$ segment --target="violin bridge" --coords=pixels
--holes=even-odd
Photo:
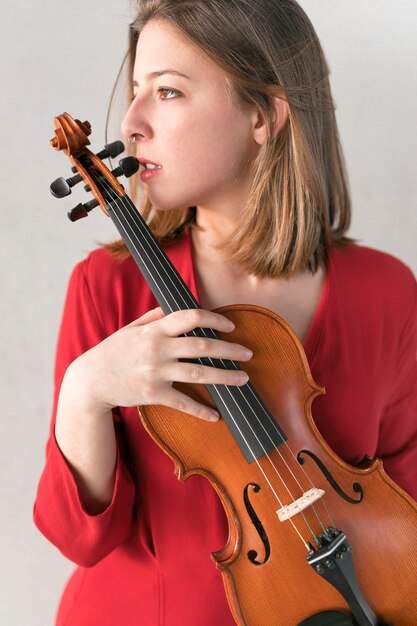
[[[311,505],[322,497],[326,492],[322,489],[316,488],[312,488],[306,492],[299,498],[290,504],[284,506],[280,509],[276,511],[280,521],[282,522],[290,518],[299,513]]]

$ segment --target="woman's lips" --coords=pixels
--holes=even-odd
[[[159,166],[160,167],[156,167],[153,169],[149,169],[143,168],[140,173],[140,178],[142,182],[147,182],[151,179],[158,175],[161,171],[163,169]]]
[[[162,168],[160,165],[142,157],[137,160],[143,167],[140,173],[140,178],[143,182],[147,182],[154,177],[160,172]],[[148,168],[149,165],[153,167]]]

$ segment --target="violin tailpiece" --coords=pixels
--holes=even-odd
[[[318,551],[311,547],[310,553],[306,558],[308,562],[318,574],[337,589],[345,599],[349,606],[356,621],[359,626],[390,626],[379,619],[365,599],[359,586],[355,575],[352,556],[352,549],[344,533],[336,528],[330,527],[326,529],[326,535],[321,535],[322,543]]]

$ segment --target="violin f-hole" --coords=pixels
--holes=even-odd
[[[270,544],[269,539],[264,528],[251,503],[249,499],[249,490],[250,486],[256,494],[261,490],[259,485],[255,483],[249,483],[244,490],[244,503],[249,516],[258,533],[261,540],[264,546],[265,552],[264,560],[262,561],[258,560],[258,553],[254,550],[248,550],[247,556],[251,563],[258,566],[265,564],[268,560],[270,555]]]
[[[363,487],[357,482],[353,483],[352,487],[353,491],[359,494],[358,498],[353,498],[344,492],[322,461],[312,452],[306,449],[298,451],[297,459],[301,466],[304,462],[303,454],[310,456],[317,465],[329,483],[331,485],[338,495],[351,504],[358,504],[363,500],[364,494]]]

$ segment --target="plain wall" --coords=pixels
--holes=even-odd
[[[32,523],[32,505],[43,464],[51,404],[54,348],[68,277],[73,265],[99,242],[114,238],[113,224],[97,208],[88,219],[72,224],[66,218],[66,211],[87,197],[77,188],[69,199],[55,200],[49,193],[49,183],[58,176],[70,174],[68,160],[51,149],[48,142],[53,133],[53,116],[65,112],[93,124],[92,145],[97,152],[104,143],[104,123],[110,91],[125,49],[126,35],[131,13],[128,0],[60,1],[0,0],[0,47],[2,96],[0,100],[2,197],[1,228],[1,405],[0,623],[5,626],[46,626],[52,623],[59,595],[73,566],[37,532]],[[413,0],[305,0],[301,2],[315,25],[329,62],[338,121],[350,178],[354,215],[350,234],[363,243],[397,255],[416,271],[417,178],[416,173],[417,132],[417,3]],[[116,122],[111,124],[111,140],[118,138]]]

